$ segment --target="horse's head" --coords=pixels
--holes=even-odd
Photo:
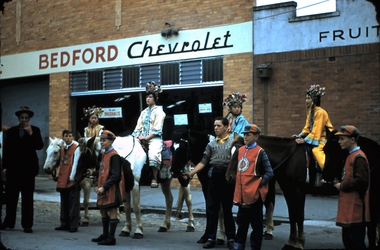
[[[190,159],[189,146],[188,141],[184,139],[181,139],[177,142],[173,142],[173,144],[171,148],[172,154],[172,163],[171,170],[175,176],[177,176],[182,172],[185,165],[187,165],[187,164]]]
[[[240,148],[243,144],[244,146],[244,138],[235,132],[234,131],[234,136],[233,140],[231,144],[231,149],[235,147],[236,148]]]
[[[102,150],[100,143],[100,139],[101,138],[97,137],[86,138],[86,144],[87,148],[91,150],[95,155],[97,158],[101,154]]]
[[[64,141],[61,139],[57,138],[53,138],[49,137],[49,145],[46,151],[47,156],[46,157],[45,163],[43,167],[43,168],[47,174],[51,174],[53,169],[57,166],[57,162],[59,161],[60,157],[60,148],[64,145]]]

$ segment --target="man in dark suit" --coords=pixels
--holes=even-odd
[[[22,216],[21,223],[25,233],[32,233],[33,220],[34,214],[34,203],[35,177],[39,171],[38,159],[36,150],[41,150],[44,146],[39,128],[29,124],[30,119],[35,114],[28,107],[24,106],[14,113],[18,117],[19,125],[12,127],[4,133],[3,158],[3,173],[6,178],[6,215],[4,221],[0,227],[3,230],[7,228],[14,228],[16,220],[16,215],[18,200],[20,192],[22,196],[21,209]]]

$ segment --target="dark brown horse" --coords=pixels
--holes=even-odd
[[[367,229],[367,233],[369,245],[369,249],[380,249],[380,244],[378,236],[380,224],[380,201],[379,197],[380,189],[380,146],[377,142],[365,137],[359,137],[358,144],[367,157],[369,162],[370,172],[370,188],[369,192],[370,198],[370,213],[371,221]],[[338,143],[337,137],[332,134],[329,137],[324,149],[326,155],[325,168],[324,166],[323,176],[326,181],[333,182],[336,178],[339,182],[342,176],[342,172],[346,158],[348,154],[347,150],[342,150]]]
[[[305,240],[304,233],[304,214],[306,194],[309,186],[307,182],[307,163],[308,161],[304,144],[297,144],[293,138],[286,138],[261,135],[260,136],[257,142],[265,151],[267,153],[273,169],[275,177],[271,180],[268,195],[265,202],[266,210],[267,228],[268,230],[268,224],[273,226],[273,213],[275,197],[275,181],[277,181],[282,191],[287,204],[290,226],[290,235],[283,249],[304,249]]]

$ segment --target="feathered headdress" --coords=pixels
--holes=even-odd
[[[319,96],[319,97],[324,95],[325,93],[325,87],[321,87],[321,86],[317,84],[318,85],[310,85],[310,86],[306,93],[308,95],[313,99],[314,99]]]
[[[84,116],[82,119],[82,120],[85,119],[89,119],[90,116],[91,118],[91,115],[96,114],[99,118],[103,113],[104,112],[101,107],[96,107],[96,105],[91,106],[93,107],[89,107],[86,109],[87,108],[83,108],[83,112]]]
[[[241,104],[248,100],[247,95],[239,93],[240,92],[232,92],[225,98],[222,104],[224,105],[222,106],[227,106],[229,107],[236,103],[238,103],[240,106]]]
[[[162,93],[162,89],[160,88],[160,84],[157,83],[153,81],[151,81],[147,83],[146,87],[146,91],[147,93],[152,92],[157,96],[157,94]]]

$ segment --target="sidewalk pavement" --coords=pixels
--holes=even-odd
[[[324,197],[308,195],[306,199],[305,212],[305,223],[320,223],[323,225],[327,223],[335,225],[335,220],[338,196]],[[148,186],[141,186],[140,205],[142,210],[146,212],[159,213],[163,213],[166,210],[164,197],[160,188],[151,188]],[[46,176],[41,175],[41,176],[36,177],[36,188],[34,196],[35,200],[42,200],[59,202],[59,193],[55,191],[56,182],[52,181]],[[193,210],[194,216],[199,217],[205,216],[205,202],[202,191],[200,187],[192,187],[191,191]],[[274,215],[274,219],[283,222],[288,222],[288,215],[287,206],[283,195],[277,194],[276,197]],[[173,205],[173,211],[175,211],[178,198],[178,187],[172,185],[171,190],[174,198]],[[96,196],[95,192],[91,192],[90,201],[90,209],[96,209]],[[182,212],[187,213],[187,207],[184,202]],[[233,213],[236,217],[237,210],[237,206],[233,206]]]

